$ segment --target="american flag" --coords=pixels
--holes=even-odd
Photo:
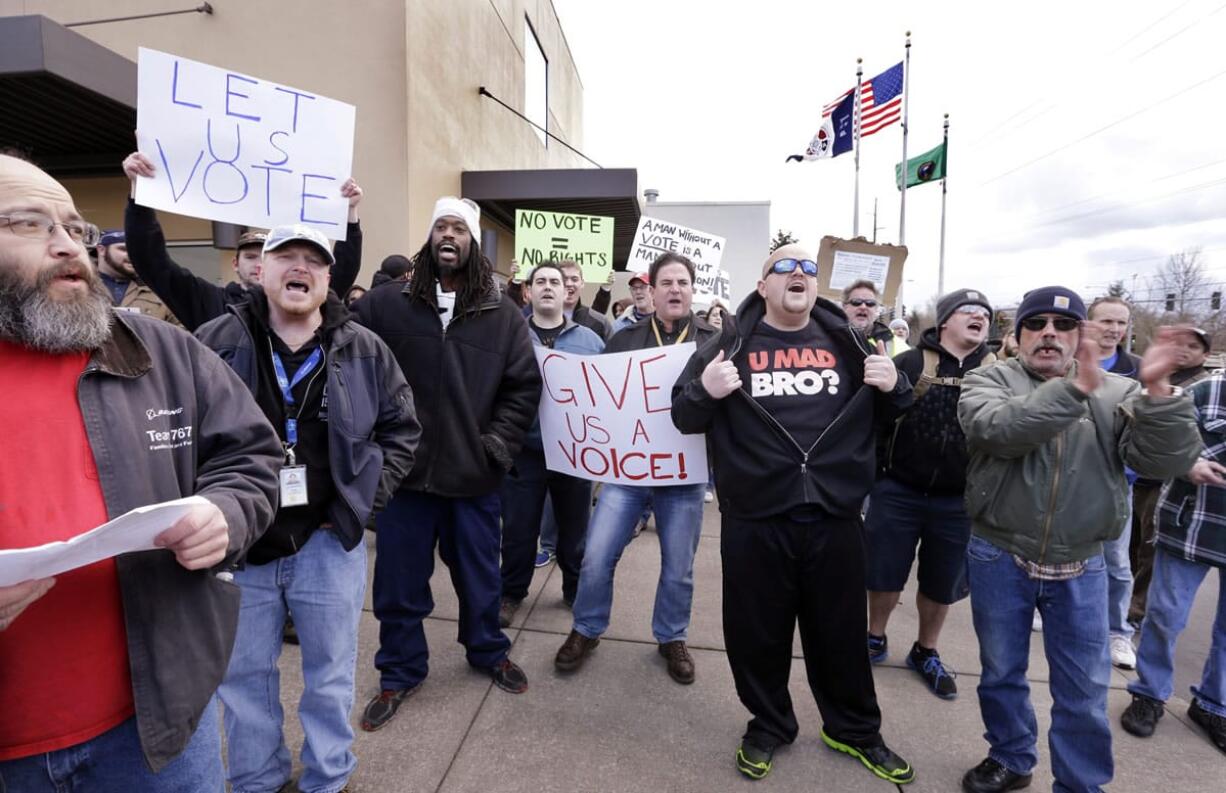
[[[900,120],[901,114],[903,83],[903,62],[899,63],[861,85],[860,118],[861,127],[860,132],[861,137],[870,135]],[[848,95],[855,91],[854,87],[840,95],[822,110],[823,119],[828,117]]]

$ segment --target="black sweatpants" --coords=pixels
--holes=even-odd
[[[880,716],[866,644],[867,632],[864,545],[858,520],[825,518],[814,522],[799,522],[781,516],[751,521],[722,517],[721,550],[723,569],[723,620],[728,656],[739,698],[752,715],[745,737],[761,744],[792,743],[799,731],[788,688],[794,627],[799,624],[808,681],[829,737],[860,748],[880,744]]]

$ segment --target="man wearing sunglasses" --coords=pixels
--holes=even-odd
[[[673,389],[672,419],[683,433],[706,433],[712,449],[720,508],[725,641],[738,695],[752,717],[736,755],[737,770],[754,780],[769,774],[775,748],[794,741],[799,731],[788,688],[793,636],[798,621],[809,683],[823,720],[822,739],[830,748],[854,756],[879,778],[901,784],[914,779],[913,768],[885,745],[880,733],[881,718],[866,648],[864,557],[859,518],[860,506],[872,482],[875,464],[874,421],[892,416],[911,402],[911,388],[878,343],[874,354],[836,305],[817,296],[817,267],[812,256],[798,245],[785,245],[766,259],[758,286],[711,341],[699,347]]]
[[[963,789],[972,793],[1011,790],[1029,785],[1037,757],[1038,730],[1026,679],[1032,618],[1036,607],[1042,615],[1045,653],[1051,670],[1052,724],[1049,735],[1055,790],[1097,791],[1113,777],[1111,737],[1106,711],[1111,669],[1108,638],[1108,583],[1102,544],[1120,535],[1127,506],[1126,465],[1144,476],[1165,479],[1183,475],[1193,467],[1201,447],[1191,400],[1169,382],[1178,365],[1177,348],[1182,329],[1162,328],[1139,364],[1140,384],[1099,367],[1099,326],[1089,321],[1079,295],[1057,285],[1027,292],[1015,315],[1020,357],[970,372],[964,380],[958,413],[970,447],[966,503],[973,524],[967,555],[972,612],[983,670],[977,692],[991,752],[962,778]]]
[[[869,609],[868,648],[871,662],[882,663],[888,655],[886,628],[918,554],[918,589],[914,598],[919,619],[917,637],[906,656],[906,665],[918,673],[934,694],[946,700],[957,696],[957,686],[937,652],[937,642],[950,606],[968,596],[965,555],[972,528],[963,503],[968,459],[965,438],[956,416],[963,376],[983,364],[989,353],[985,344],[992,319],[991,305],[982,292],[964,288],[943,296],[938,302],[937,327],[925,331],[917,348],[894,358],[895,365],[916,384],[914,403],[886,434],[881,476],[874,486],[865,523]]]
[[[870,342],[881,341],[888,343],[893,339],[893,334],[886,325],[878,321],[883,305],[874,283],[865,279],[860,279],[847,286],[843,291],[842,307],[851,325],[865,335]]]

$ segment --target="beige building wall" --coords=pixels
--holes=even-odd
[[[141,45],[319,93],[357,106],[353,175],[366,193],[359,209],[364,233],[363,273],[358,283],[367,283],[385,254],[415,252],[423,243],[435,198],[459,193],[462,170],[582,167],[585,163],[557,143],[543,145],[526,122],[477,92],[480,85],[522,112],[524,105],[524,18],[531,19],[548,60],[550,129],[579,149],[582,119],[582,85],[550,0],[365,0],[344,3],[333,0],[213,0],[214,15],[191,14],[77,27],[72,29],[134,61]],[[62,24],[169,10],[165,0],[0,0],[0,16],[40,14]],[[69,187],[99,213],[88,215],[101,225],[115,225],[128,191],[122,179],[71,180]],[[166,219],[170,239],[208,239],[211,235],[207,222]],[[219,276],[230,278],[229,253],[219,252]],[[512,248],[509,235],[500,247],[503,270]],[[88,107],[76,123],[89,123]]]

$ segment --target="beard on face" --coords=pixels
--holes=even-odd
[[[0,264],[0,338],[6,338],[35,349],[54,354],[96,350],[110,338],[113,315],[109,293],[91,269],[76,262],[65,262],[41,271],[33,284],[23,283],[15,267]],[[50,297],[49,289],[54,280],[68,270],[75,270],[88,286],[86,294],[67,300],[57,300]]]
[[[107,247],[103,252],[104,261],[116,272],[120,273],[129,280],[133,280],[137,277],[133,266],[130,261],[126,261],[118,256],[112,256],[110,247]]]

